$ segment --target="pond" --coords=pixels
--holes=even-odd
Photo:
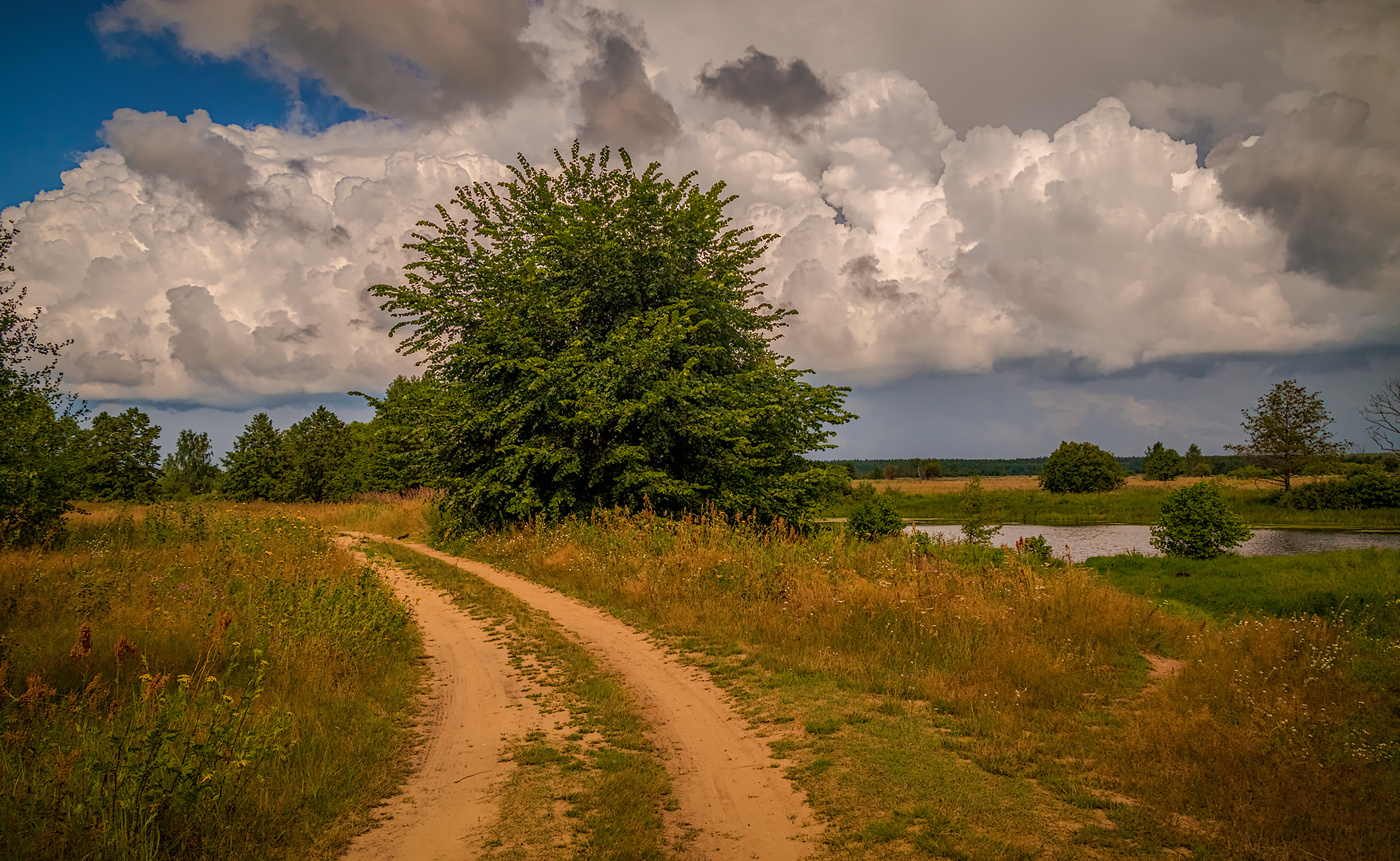
[[[1042,535],[1054,549],[1056,557],[1081,561],[1091,556],[1114,555],[1135,551],[1150,556],[1162,555],[1150,544],[1150,527],[1145,525],[1102,525],[1065,527],[1007,524],[993,539],[992,544],[1014,546],[1018,538]],[[1232,551],[1244,556],[1270,556],[1365,548],[1400,549],[1400,533],[1368,533],[1302,530],[1257,529],[1253,538]],[[958,541],[963,538],[960,525],[921,525],[918,530],[949,541]]]

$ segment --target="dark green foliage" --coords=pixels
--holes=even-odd
[[[1166,555],[1196,559],[1206,559],[1221,555],[1225,549],[1236,546],[1252,538],[1252,532],[1234,512],[1224,498],[1218,485],[1212,481],[1200,481],[1174,492],[1162,502],[1160,518],[1151,528],[1153,546]]]
[[[196,496],[205,496],[212,492],[219,477],[219,471],[212,461],[212,447],[207,433],[185,429],[180,432],[175,453],[167,456],[162,466],[159,485],[162,496],[175,499],[186,499]]]
[[[1310,394],[1294,380],[1286,380],[1274,385],[1268,394],[1258,399],[1257,411],[1241,410],[1246,420],[1241,424],[1250,440],[1245,444],[1225,446],[1276,478],[1269,479],[1281,482],[1285,491],[1291,489],[1291,478],[1318,461],[1339,458],[1350,446],[1349,442],[1334,442],[1328,429],[1333,420],[1317,393]]]
[[[1144,454],[1143,473],[1145,480],[1169,481],[1184,473],[1185,467],[1183,460],[1176,450],[1164,447],[1159,440]],[[1196,455],[1199,459],[1199,448]]]
[[[303,501],[320,502],[335,499],[332,482],[350,451],[352,440],[345,423],[324,406],[319,406],[311,415],[291,426],[280,438],[281,458],[285,471],[277,488],[277,500],[282,501]]]
[[[1053,493],[1077,493],[1106,492],[1122,486],[1126,480],[1118,461],[1112,454],[1088,442],[1079,443],[1062,441],[1061,445],[1047,460],[1041,474],[1039,483],[1042,488]]]
[[[237,439],[233,448],[222,459],[224,473],[219,484],[220,495],[236,501],[267,500],[276,499],[279,480],[285,470],[280,443],[280,436],[266,413],[259,413],[251,420]]]
[[[377,285],[372,290],[409,331],[400,351],[426,354],[425,362],[457,398],[454,413],[438,433],[451,441],[440,453],[449,495],[442,508],[448,519],[490,525],[542,516],[555,518],[610,506],[678,512],[716,506],[722,511],[801,519],[845,480],[839,472],[804,461],[802,454],[827,447],[827,426],[852,418],[841,407],[846,389],[804,384],[789,360],[771,350],[774,331],[790,312],[762,304],[755,262],[772,238],[729,227],[722,184],[701,192],[687,176],[676,182],[663,178],[656,163],[637,174],[623,151],[623,168],[609,168],[610,151],[580,157],[577,145],[554,176],[521,160],[513,182],[459,188],[454,203],[467,214],[460,222],[439,205],[439,223],[422,222],[405,286]]]
[[[85,496],[93,500],[149,502],[155,499],[160,460],[157,442],[162,428],[151,423],[149,416],[134,406],[115,416],[102,412],[93,418],[91,428],[83,435]]]
[[[347,497],[359,492],[372,491],[399,492],[415,488],[437,486],[436,454],[447,441],[437,436],[454,413],[452,390],[439,384],[432,374],[419,378],[398,377],[388,388],[382,399],[360,393],[377,411],[369,424],[354,423],[350,427],[354,447],[335,478],[336,496]]]
[[[882,494],[872,499],[864,500],[854,508],[847,520],[847,531],[865,540],[873,540],[890,535],[900,534],[904,527],[904,521],[891,503],[887,494]]]
[[[1307,511],[1361,509],[1400,508],[1400,478],[1377,471],[1362,471],[1345,478],[1310,482],[1284,492],[1277,497],[1277,505]]]
[[[25,287],[17,289],[14,281],[0,280],[0,547],[48,541],[62,530],[62,514],[72,509],[69,501],[75,493],[75,471],[72,459],[77,433],[76,415],[81,411],[58,391],[59,379],[52,364],[63,344],[40,341],[38,335],[39,310],[24,314]],[[5,262],[13,241],[14,232],[0,224],[0,277],[14,269]]]

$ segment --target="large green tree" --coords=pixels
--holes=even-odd
[[[1106,492],[1122,486],[1127,481],[1121,466],[1112,454],[1091,443],[1062,441],[1059,447],[1050,455],[1042,469],[1038,484],[1044,489],[1053,493],[1073,493]]]
[[[224,473],[219,484],[219,494],[236,501],[269,500],[276,498],[279,481],[285,470],[280,443],[280,435],[266,413],[257,413],[246,426],[235,442],[234,446],[222,459]]]
[[[1291,478],[1318,461],[1340,457],[1351,445],[1346,441],[1333,441],[1329,428],[1333,420],[1318,393],[1310,393],[1294,380],[1286,380],[1274,385],[1269,393],[1258,399],[1256,411],[1242,410],[1245,419],[1241,424],[1249,439],[1245,444],[1224,446],[1255,465],[1272,473],[1286,491],[1291,489]]]
[[[54,371],[53,361],[64,344],[41,341],[38,332],[39,309],[26,313],[23,305],[27,291],[12,280],[0,280],[0,547],[45,541],[61,531],[63,514],[71,509],[70,500],[76,493],[73,457],[77,432],[78,405],[59,391],[60,377]],[[7,261],[15,232],[0,224],[0,274],[14,271]]]
[[[771,347],[787,311],[763,303],[756,261],[774,237],[731,226],[722,183],[702,191],[688,175],[677,181],[665,179],[655,163],[638,173],[623,150],[620,167],[612,166],[609,151],[582,156],[576,143],[568,159],[556,153],[557,172],[537,168],[522,158],[511,182],[458,188],[454,203],[465,215],[459,220],[439,205],[437,222],[424,222],[407,248],[419,258],[406,268],[407,284],[371,288],[407,330],[400,351],[420,354],[457,400],[441,459],[449,488],[447,515],[486,526],[535,516],[560,517],[614,504],[676,512],[712,505],[730,512],[755,512],[762,518],[807,516],[842,481],[838,472],[805,460],[803,454],[828,447],[829,427],[853,418],[841,408],[847,389],[806,384],[800,371]]]
[[[131,407],[115,416],[103,411],[93,418],[91,428],[84,435],[84,477],[87,497],[96,500],[113,500],[151,502],[156,496],[160,459],[158,443],[161,427],[151,423],[150,417],[136,407]]]

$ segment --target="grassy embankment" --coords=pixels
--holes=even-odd
[[[1342,620],[1317,618],[1186,619],[1114,587],[1089,568],[1027,566],[1008,553],[998,565],[968,555],[966,548],[913,545],[900,537],[873,544],[847,542],[831,531],[804,538],[710,518],[674,523],[651,517],[598,515],[591,519],[479,537],[469,552],[598,604],[675,645],[724,685],[790,768],[828,828],[821,855],[830,858],[1066,858],[1145,858],[1185,849],[1195,858],[1286,859],[1400,856],[1400,772],[1395,756],[1400,720],[1392,706],[1400,672],[1396,640]],[[1179,674],[1152,678],[1145,653],[1181,660]],[[1397,553],[1373,571],[1394,570]]]
[[[71,535],[64,548],[48,552],[11,550],[0,553],[0,852],[3,858],[333,858],[368,821],[366,809],[400,784],[411,738],[409,724],[426,672],[411,615],[374,577],[328,544],[326,531],[295,508],[208,505],[126,510],[94,505],[92,515],[70,517]]]
[[[1132,555],[1090,557],[1084,564],[1102,573],[1111,584],[1129,593],[1147,596],[1180,615],[1219,620],[1241,616],[1269,617],[1318,616],[1343,620],[1369,637],[1400,644],[1400,551],[1349,550],[1335,552],[1275,557],[1244,557],[1228,554],[1209,561]]]
[[[1088,494],[1052,494],[1039,489],[1035,477],[983,477],[989,522],[998,523],[1019,523],[1050,526],[1074,526],[1100,524],[1152,524],[1159,516],[1161,502],[1174,490],[1200,479],[1179,479],[1169,482],[1149,482],[1136,478],[1116,491]],[[1275,489],[1249,481],[1221,480],[1225,496],[1235,511],[1252,527],[1271,527],[1400,531],[1400,509],[1304,511],[1278,507],[1265,501]],[[871,485],[877,493],[884,493],[903,517],[934,523],[961,523],[958,494],[968,479],[899,480],[855,483]],[[835,502],[823,516],[846,517],[860,500],[850,495]]]

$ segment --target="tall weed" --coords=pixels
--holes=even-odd
[[[0,857],[223,858],[305,857],[332,853],[347,840],[371,800],[390,791],[398,778],[397,757],[408,740],[401,722],[423,671],[415,662],[420,650],[410,613],[370,575],[330,546],[321,525],[295,513],[189,504],[109,510],[73,520],[68,547],[49,553],[11,551],[0,555],[0,829]]]

